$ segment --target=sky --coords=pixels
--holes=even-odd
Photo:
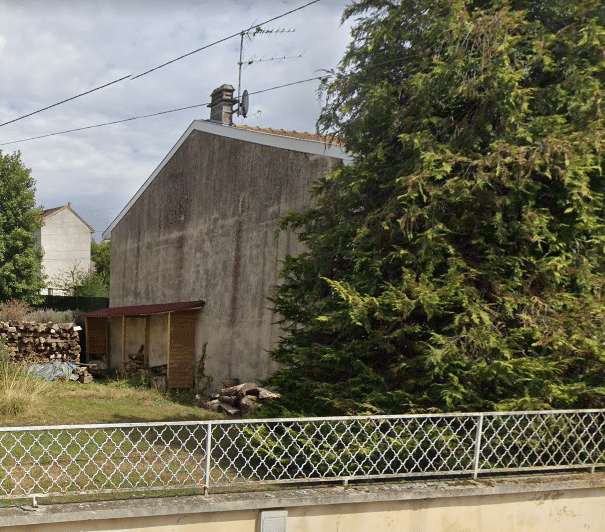
[[[60,1],[44,0],[19,2],[0,0],[0,125],[0,149],[4,154],[20,152],[22,161],[36,181],[36,203],[46,209],[70,204],[73,209],[95,230],[94,239],[100,241],[105,230],[164,158],[193,120],[210,118],[208,104],[212,90],[225,83],[238,87],[239,35],[200,51],[137,78],[133,78],[178,57],[307,4],[311,0],[194,0]],[[295,30],[256,35],[243,41],[242,89],[251,92],[248,118],[236,117],[235,124],[313,132],[322,105],[316,80],[258,94],[254,92],[322,75],[324,70],[336,68],[350,40],[350,26],[339,23],[347,0],[323,0],[262,26],[265,30]],[[201,106],[177,112],[32,140],[26,139],[196,105]],[[9,124],[13,120],[107,84],[111,85]]]

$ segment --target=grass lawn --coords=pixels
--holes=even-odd
[[[0,426],[34,426],[92,424],[103,423],[155,422],[208,420],[222,418],[217,414],[194,406],[191,393],[177,392],[167,395],[155,390],[139,386],[134,386],[127,381],[114,380],[98,381],[85,385],[71,381],[54,381],[43,386],[39,394],[24,408],[20,408],[18,413],[0,413]]]

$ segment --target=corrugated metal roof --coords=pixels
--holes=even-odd
[[[174,311],[196,309],[204,306],[205,302],[201,300],[197,301],[181,302],[160,304],[117,307],[103,309],[81,315],[84,317],[97,318],[119,316],[140,316],[165,313]]]

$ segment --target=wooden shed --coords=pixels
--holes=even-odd
[[[162,364],[167,365],[167,388],[190,388],[194,385],[193,378],[193,368],[195,363],[197,314],[204,305],[204,301],[191,301],[186,302],[107,308],[84,314],[87,352],[88,359],[102,359],[109,365],[117,366],[116,361],[110,360],[109,319],[120,321],[121,358],[118,363],[124,375],[128,358],[127,346],[140,345],[143,357],[143,367],[149,368],[150,350],[154,351],[155,365]]]

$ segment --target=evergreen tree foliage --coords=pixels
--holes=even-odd
[[[93,240],[91,242],[91,258],[95,266],[95,271],[109,288],[110,276],[110,242],[104,242],[98,243]]]
[[[35,182],[28,169],[23,166],[19,153],[3,154],[0,150],[0,301],[7,301],[13,299],[21,299],[30,302],[36,301],[44,284],[41,274],[41,251],[36,240],[35,232],[40,226],[40,209],[35,208]]]
[[[356,0],[345,11],[343,18],[354,20],[353,40],[333,77],[325,80],[326,103],[318,128],[343,137],[355,163],[335,170],[316,185],[316,208],[283,218],[282,229],[296,231],[308,249],[302,255],[285,259],[281,283],[272,301],[286,333],[271,355],[283,368],[268,381],[283,393],[283,409],[307,414],[345,414],[387,412],[605,407],[605,227],[604,202],[605,8],[601,0],[404,0]]]

